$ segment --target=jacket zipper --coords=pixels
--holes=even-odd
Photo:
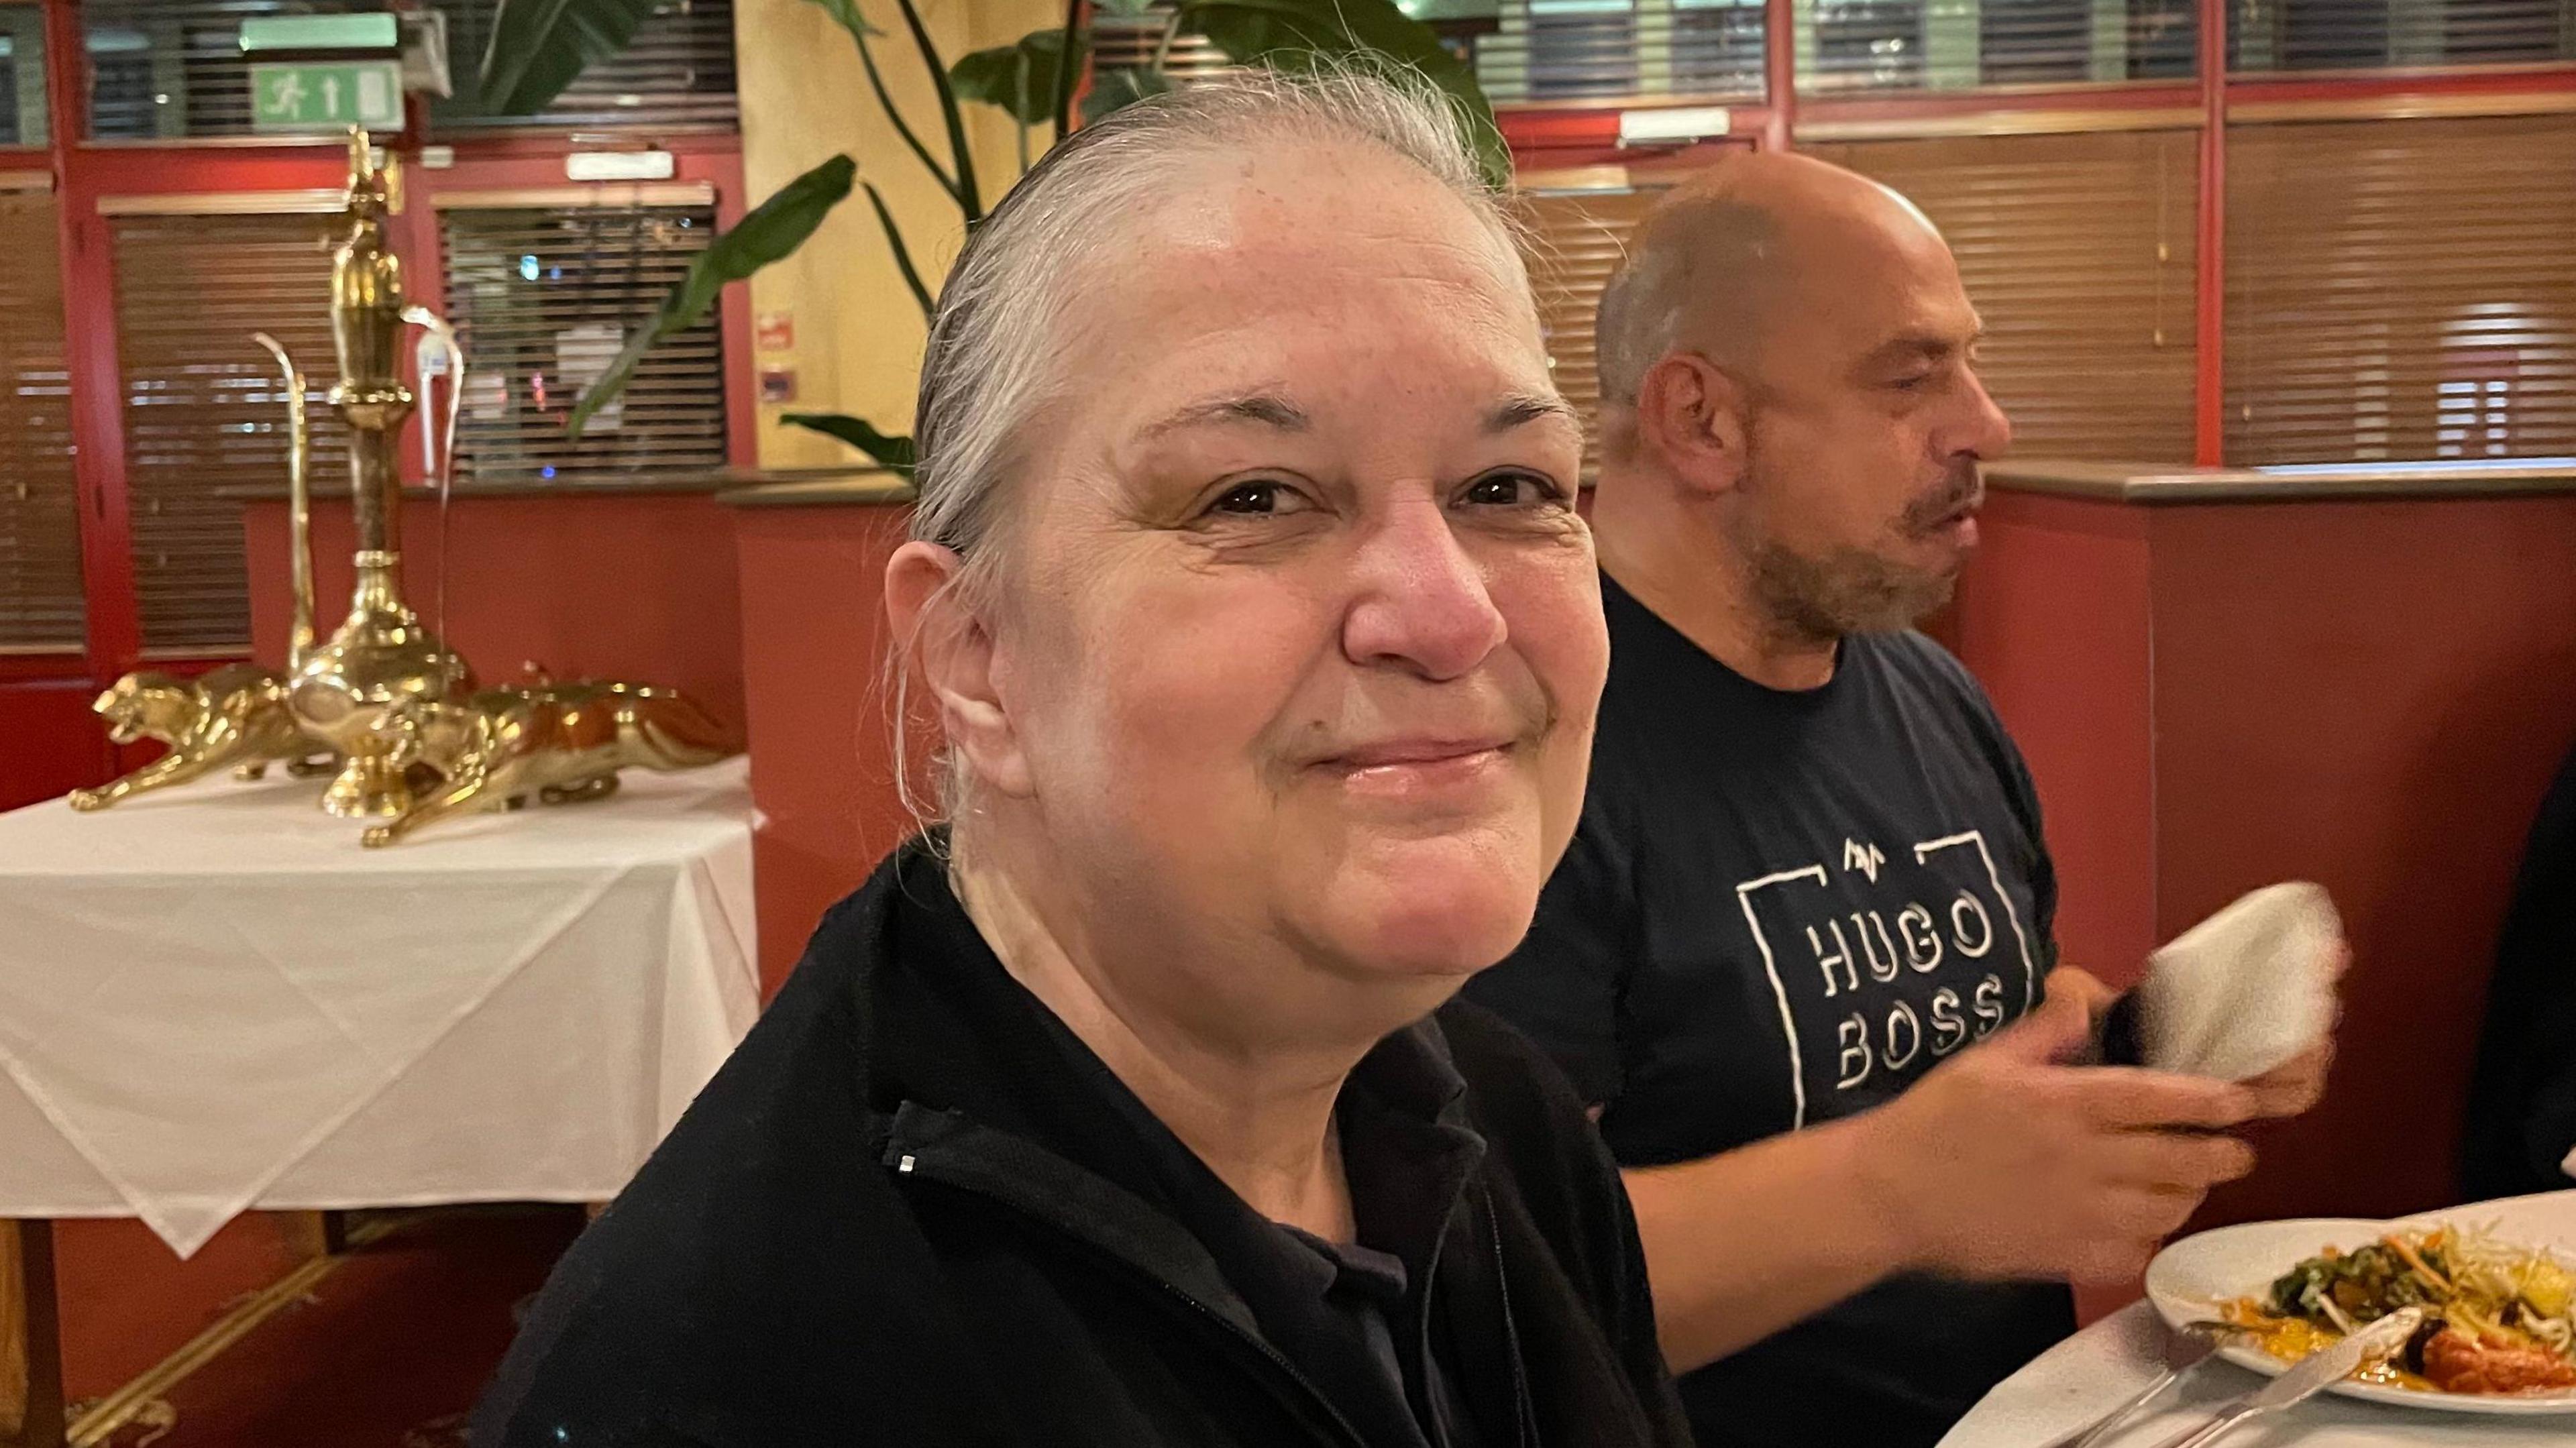
[[[1484,1202],[1491,1246],[1515,1389],[1516,1438],[1519,1448],[1537,1448],[1531,1401],[1516,1318],[1511,1306],[1508,1273],[1500,1239],[1498,1220],[1491,1201]]]
[[[1248,1333],[1178,1286],[1153,1275],[1140,1272],[1165,1292],[1215,1324],[1230,1337],[1252,1348],[1309,1398],[1344,1441],[1355,1448],[1367,1448],[1366,1442],[1322,1393],[1275,1348],[1257,1336]]]

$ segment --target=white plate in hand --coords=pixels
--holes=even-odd
[[[2241,1297],[2262,1297],[2291,1266],[2332,1246],[2345,1251],[2372,1243],[2397,1227],[2448,1223],[2489,1228],[2497,1242],[2554,1249],[2563,1259],[2576,1259],[2576,1193],[2561,1192],[2461,1206],[2395,1222],[2332,1218],[2296,1219],[2247,1224],[2202,1232],[2168,1245],[2149,1266],[2145,1285],[2149,1299],[2169,1326],[2215,1318],[2220,1304]],[[2343,1396],[2413,1409],[2484,1414],[2527,1415],[2576,1413],[2576,1389],[2518,1395],[2451,1394],[2346,1380],[2329,1390]],[[2289,1364],[2250,1344],[2232,1343],[2219,1350],[2224,1358],[2267,1376],[2278,1376]]]

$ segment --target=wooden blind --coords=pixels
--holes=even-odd
[[[1599,294],[1624,259],[1629,238],[1662,192],[1652,189],[1536,193],[1524,199],[1525,213],[1531,232],[1529,263],[1554,382],[1582,418],[1586,439],[1585,478],[1588,483],[1597,468],[1596,419],[1599,395],[1595,325]]]
[[[1879,179],[1912,198],[1940,228],[1957,256],[1963,280],[1988,329],[1979,374],[2016,426],[2015,450],[2024,455],[2135,461],[2184,461],[2192,455],[2197,136],[2178,132],[1958,138],[1822,145],[1810,152]]]
[[[57,257],[55,201],[48,192],[0,194],[0,246],[14,261],[0,272],[0,403],[0,652],[79,652],[84,646],[84,599],[80,557],[81,536],[70,423],[63,306]]]
[[[2229,134],[2225,445],[2229,462],[2250,464],[2576,454],[2576,188],[2566,184],[2576,163],[2576,116],[2243,126]]]
[[[459,472],[482,481],[589,481],[649,470],[723,467],[727,457],[723,356],[716,317],[650,351],[621,398],[593,418],[578,445],[567,442],[563,427],[569,409],[634,328],[647,319],[716,232],[712,205],[656,205],[443,209],[449,319],[459,330],[470,367],[458,440]]]
[[[619,54],[589,66],[565,92],[534,117],[487,115],[475,90],[476,73],[488,43],[497,0],[428,0],[428,7],[446,15],[455,95],[431,101],[432,132],[444,135],[502,130],[533,131],[593,130],[642,127],[656,129],[731,129],[738,122],[733,0],[666,0]]]
[[[1479,81],[1496,104],[1607,98],[1659,98],[1758,99],[1763,89],[1764,24],[1761,0],[1501,0],[1498,31],[1476,39],[1474,54]]]
[[[2189,77],[2194,71],[2196,21],[2193,0],[2128,0],[2107,10],[2096,0],[1982,0],[1981,4],[1943,5],[1927,0],[1796,0],[1800,48],[1798,71],[1801,91],[1824,93],[1925,88],[1947,90],[2017,84],[2061,84]]]
[[[116,288],[117,341],[124,394],[125,469],[144,648],[153,654],[224,653],[246,649],[249,633],[240,505],[216,496],[228,488],[284,485],[288,427],[282,383],[272,360],[248,335],[265,329],[287,345],[309,378],[316,486],[346,485],[346,430],[323,397],[336,371],[327,315],[330,257],[322,244],[336,218],[316,215],[119,215],[110,218]]]
[[[1091,24],[1092,66],[1096,74],[1118,69],[1152,69],[1160,52],[1164,74],[1180,82],[1225,74],[1233,67],[1223,52],[1201,35],[1175,35],[1167,51],[1162,45],[1173,15],[1169,0],[1158,0],[1134,15],[1122,15],[1094,5]]]
[[[2555,0],[2233,0],[2230,34],[2230,68],[2242,71],[2339,70],[2493,63],[2533,63],[2576,57],[2576,8]]]

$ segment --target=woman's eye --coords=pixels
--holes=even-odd
[[[1561,499],[1564,493],[1553,481],[1539,474],[1519,471],[1508,471],[1485,475],[1468,484],[1462,500],[1473,505],[1510,507],[1529,506]]]
[[[1310,505],[1307,499],[1287,484],[1265,480],[1238,484],[1221,493],[1211,506],[1211,512],[1244,516],[1265,516],[1303,511]]]

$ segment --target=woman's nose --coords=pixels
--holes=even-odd
[[[1430,679],[1456,678],[1479,665],[1507,636],[1506,622],[1490,595],[1485,574],[1457,534],[1447,510],[1428,496],[1400,502],[1366,537],[1360,547],[1354,601],[1345,617],[1344,650],[1353,663],[1404,667]]]

